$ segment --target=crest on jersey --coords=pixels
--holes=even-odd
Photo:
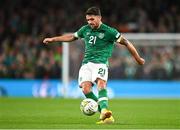
[[[101,39],[105,38],[104,37],[104,33],[99,33],[98,37]]]

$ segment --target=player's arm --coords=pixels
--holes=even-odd
[[[43,41],[43,43],[47,44],[55,42],[69,42],[73,41],[77,39],[74,34],[75,33],[70,33],[68,34],[64,34],[60,36],[53,37],[49,38],[45,38]]]
[[[117,41],[119,44],[126,46],[129,51],[138,63],[138,64],[143,65],[145,62],[146,61],[142,58],[141,58],[136,49],[131,42],[121,35]]]

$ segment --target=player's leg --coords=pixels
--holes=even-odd
[[[100,105],[101,111],[102,113],[102,109],[104,109],[103,112],[106,108],[107,110],[108,104],[108,100],[106,86],[106,82],[108,78],[108,68],[106,64],[100,64],[94,63],[90,63],[90,68],[92,71],[92,82],[96,82],[96,83],[98,90],[98,104]]]
[[[93,83],[95,81],[97,85],[98,91],[98,103],[101,109],[100,120],[97,124],[112,123],[114,122],[114,120],[112,116],[112,112],[108,110],[108,99],[106,87],[108,76],[108,68],[106,64],[98,64],[92,63],[92,68],[90,69],[94,70],[92,72],[92,79]]]
[[[101,114],[100,119],[104,120],[105,118],[109,118],[112,114],[112,112],[110,111],[108,111],[108,99],[106,85],[106,81],[99,78],[97,78],[97,82],[98,92],[98,102],[100,106],[101,110]]]
[[[79,71],[79,76],[78,80],[80,88],[82,88],[82,91],[86,98],[90,98],[96,101],[98,101],[98,99],[94,93],[93,94],[92,89],[93,83],[91,82],[92,80],[92,74],[91,70],[90,70],[88,65],[90,64],[86,64],[82,66],[81,67]],[[100,112],[100,109],[99,110]]]
[[[98,104],[99,104],[101,109],[100,120],[100,121],[96,123],[98,124],[110,124],[114,122],[114,118],[112,117],[112,113],[109,109],[108,111],[108,99],[106,86],[107,82],[106,81],[99,78],[97,78],[98,95]]]
[[[86,82],[81,83],[81,85],[80,85],[82,89],[82,91],[84,94],[86,98],[90,98],[96,101],[98,101],[98,99],[94,93],[92,91],[92,86],[93,86],[92,82],[88,81],[84,81]]]
[[[92,82],[86,81],[84,82],[80,84],[82,85],[80,85],[84,94],[86,98],[90,98],[96,101],[97,103],[98,101],[98,100],[97,96],[93,93],[92,88],[93,85]],[[101,109],[99,104],[98,107],[98,111],[101,112]]]

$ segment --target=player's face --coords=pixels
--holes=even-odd
[[[86,19],[88,23],[91,27],[91,28],[95,29],[99,27],[101,20],[101,16],[91,15],[86,15]]]

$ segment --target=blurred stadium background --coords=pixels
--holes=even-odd
[[[62,83],[63,59],[63,48],[61,43],[46,46],[42,44],[43,37],[54,36],[62,34],[66,32],[73,32],[86,23],[84,16],[84,11],[89,7],[95,5],[100,6],[103,17],[103,22],[116,28],[131,40],[137,48],[140,53],[146,60],[146,64],[142,67],[137,65],[128,52],[122,47],[116,46],[113,56],[110,60],[109,82],[108,87],[112,97],[152,97],[179,98],[180,96],[180,46],[180,12],[179,8],[180,2],[177,0],[154,0],[150,1],[136,0],[124,0],[120,1],[116,0],[103,0],[97,1],[91,0],[87,2],[82,0],[70,1],[63,0],[60,2],[57,0],[43,0],[39,1],[33,0],[29,1],[17,0],[12,1],[8,0],[1,0],[0,3],[0,96],[26,96],[45,97],[49,96],[56,97],[60,96],[77,97],[82,96],[77,84],[78,71],[80,67],[83,56],[83,51],[84,47],[81,41],[69,44],[69,80],[69,88],[65,87]]]
[[[0,128],[76,128],[80,129],[91,128],[99,129],[126,128],[180,128],[180,106],[180,24],[180,0],[76,0],[0,0]],[[44,38],[58,35],[69,32],[74,32],[86,23],[84,13],[88,7],[95,5],[101,8],[103,18],[103,22],[116,28],[131,41],[132,41],[139,52],[146,60],[146,64],[142,66],[137,65],[126,49],[121,46],[115,46],[113,56],[110,61],[108,88],[109,97],[113,99],[110,102],[110,106],[114,113],[116,123],[111,126],[99,126],[93,124],[98,119],[98,115],[87,118],[79,112],[79,104],[83,95],[77,84],[78,72],[83,56],[84,44],[79,40],[69,44],[57,43],[45,46],[42,42]],[[97,92],[95,86],[93,91]]]

